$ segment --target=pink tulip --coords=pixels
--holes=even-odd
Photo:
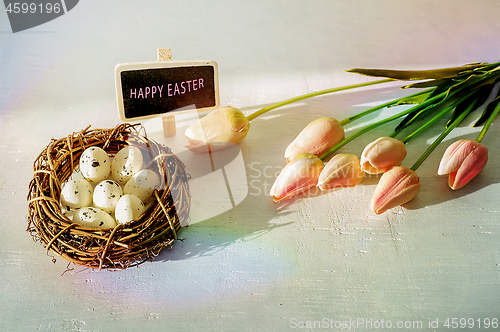
[[[361,169],[370,174],[376,174],[383,173],[391,169],[392,167],[400,165],[407,154],[404,143],[399,140],[389,137],[381,137],[366,146],[361,156]]]
[[[473,179],[486,165],[488,158],[488,151],[487,147],[473,140],[467,140],[463,139],[455,142],[448,147],[441,160],[438,169],[438,175],[449,174],[448,184],[452,190],[460,189]]]
[[[371,203],[371,208],[376,214],[380,214],[390,209],[408,202],[416,196],[420,188],[420,183],[418,175],[412,170],[406,167],[400,166],[395,166],[382,175],[376,188]]]
[[[220,108],[208,114],[192,125],[186,130],[185,135],[189,144],[187,147],[191,152],[206,152],[221,149],[240,142],[247,134],[249,129],[249,121],[239,109],[230,106]]]
[[[306,152],[320,157],[331,148],[344,139],[344,131],[342,126],[336,119],[325,117],[324,118],[320,118],[309,123],[286,149],[284,156],[288,162],[301,153],[305,153]]]
[[[355,155],[351,154],[340,153],[333,156],[323,169],[320,175],[317,186],[322,190],[333,188],[346,187],[350,187],[355,186],[362,181],[365,173],[361,170],[359,158]]]
[[[316,185],[323,166],[323,161],[316,156],[309,153],[302,153],[297,156],[288,163],[282,170],[275,181],[270,191],[270,194],[276,202],[283,200],[289,199],[303,192]]]

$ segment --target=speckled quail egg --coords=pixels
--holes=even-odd
[[[122,196],[118,202],[116,206],[115,213],[115,218],[118,223],[124,224],[137,219],[143,214],[145,210],[145,206],[143,202],[136,196],[131,194],[127,194]]]
[[[132,146],[126,146],[117,152],[112,162],[111,171],[111,175],[114,180],[121,185],[125,185],[132,177],[133,175],[141,170],[143,166],[143,158],[142,153],[138,147]]]
[[[79,161],[80,171],[84,178],[85,178],[90,182],[95,184],[107,179],[110,173],[111,169],[111,162],[109,157],[103,149],[99,147],[88,147],[82,154]]]
[[[158,175],[153,171],[149,169],[143,169],[137,173],[127,182],[123,188],[124,194],[132,194],[138,197],[141,201],[145,203],[149,200],[153,193],[154,189],[158,189],[160,185],[160,179]]]
[[[74,179],[66,182],[63,186],[61,192],[61,203],[63,207],[67,210],[76,210],[85,207],[90,206],[92,202],[92,195],[93,189],[91,184],[85,179]]]
[[[117,203],[120,198],[123,194],[121,186],[116,182],[112,180],[104,180],[97,184],[94,189],[93,200],[94,206],[108,213],[113,213],[115,209]]]
[[[74,214],[73,218],[73,222],[89,228],[112,228],[116,226],[116,221],[107,213],[100,209],[93,207],[86,207],[79,210]]]

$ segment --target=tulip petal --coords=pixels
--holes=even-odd
[[[388,137],[381,137],[366,146],[361,155],[361,169],[367,173],[372,174],[377,174],[384,173],[391,169],[392,167],[400,165],[406,156],[407,152],[404,143],[394,138]]]
[[[203,152],[212,151],[224,148],[232,144],[237,144],[247,135],[249,128],[249,121],[239,109],[232,107],[222,107],[208,114],[196,122],[186,129],[185,134],[189,144],[187,147],[191,152]]]
[[[332,147],[345,138],[344,130],[341,124],[336,119],[324,117],[313,121],[307,125],[287,148],[284,155],[288,162],[301,153],[310,153],[319,157],[328,151]]]
[[[449,174],[449,185],[451,189],[456,190],[461,188],[471,181],[485,166],[487,162],[488,158],[488,150],[486,146],[478,143],[479,145],[466,156],[460,166],[458,170]]]
[[[371,208],[376,214],[380,214],[390,209],[408,202],[416,196],[420,188],[420,183],[418,175],[409,168],[401,166],[397,166],[382,175],[376,188],[371,203]]]
[[[471,154],[473,150],[477,148],[481,144],[473,140],[469,140],[463,139],[455,142],[448,147],[444,153],[439,165],[437,175],[443,175],[448,174],[457,171],[467,156]]]
[[[291,198],[303,192],[316,185],[324,163],[317,157],[308,153],[304,153],[297,156],[285,166],[276,179],[270,191],[270,194],[276,202]]]
[[[359,159],[356,155],[350,154],[340,153],[331,158],[327,164],[323,169],[318,180],[317,186],[322,190],[334,188],[355,186],[363,180],[364,173],[361,169]]]

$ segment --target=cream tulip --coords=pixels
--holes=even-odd
[[[310,153],[319,157],[320,157],[330,149],[344,139],[345,136],[343,126],[334,118],[324,117],[315,120],[309,123],[299,134],[286,149],[284,156],[288,162],[301,153]]]
[[[270,191],[270,194],[276,202],[289,199],[303,192],[316,185],[321,172],[324,166],[322,161],[318,157],[308,153],[302,153],[297,156],[288,163],[282,170],[276,179]]]
[[[239,109],[230,106],[220,108],[208,114],[192,125],[184,132],[189,144],[187,147],[190,151],[198,153],[212,151],[224,148],[230,145],[239,143],[247,134],[249,129],[249,121]]]
[[[364,172],[361,170],[359,158],[355,155],[351,154],[340,153],[333,156],[323,169],[320,175],[317,186],[322,190],[334,188],[347,187],[355,186],[363,180]]]
[[[381,137],[366,146],[361,155],[361,169],[370,174],[376,174],[383,173],[391,169],[392,167],[400,165],[407,154],[404,143],[399,140],[389,137]]]
[[[382,175],[376,188],[371,203],[371,208],[376,214],[380,214],[392,208],[405,204],[414,198],[417,194],[420,188],[420,183],[418,175],[412,170],[406,167],[400,166],[395,166]]]

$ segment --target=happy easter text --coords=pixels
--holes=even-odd
[[[130,99],[138,99],[157,98],[161,98],[166,95],[170,97],[178,95],[182,95],[204,88],[204,78],[197,78],[199,79],[188,80],[180,82],[159,85],[155,85],[137,88],[130,88]]]

